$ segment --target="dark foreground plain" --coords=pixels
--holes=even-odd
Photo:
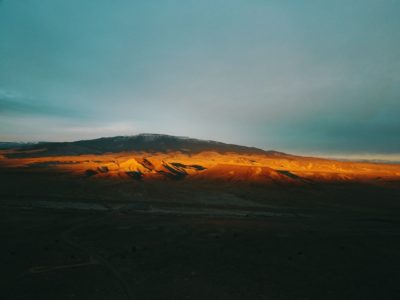
[[[0,248],[2,299],[261,299],[400,299],[400,238],[399,191],[396,187],[384,188],[353,184],[328,184],[309,187],[268,187],[254,185],[175,181],[150,182],[78,179],[59,173],[2,169],[0,174],[1,190],[1,244]]]

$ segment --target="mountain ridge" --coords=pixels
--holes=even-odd
[[[193,154],[210,151],[220,153],[256,154],[279,155],[287,155],[289,154],[271,150],[265,150],[258,148],[220,142],[212,140],[205,140],[186,137],[161,134],[156,134],[145,133],[135,135],[125,136],[103,137],[94,139],[73,141],[74,142],[44,142],[18,147],[16,151],[7,155],[9,157],[32,157],[62,155],[102,154],[107,153],[130,152],[141,152],[156,153],[181,152],[187,154]]]

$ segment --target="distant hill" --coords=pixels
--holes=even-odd
[[[0,142],[0,149],[4,150],[5,149],[22,148],[34,145],[36,143],[19,142]]]
[[[249,147],[213,141],[159,134],[140,134],[132,136],[127,136],[107,137],[90,140],[83,140],[72,142],[47,142],[24,146],[19,152],[8,154],[8,157],[32,157],[43,156],[66,155],[97,154],[125,152],[129,151],[154,153],[159,152],[165,153],[178,151],[187,154],[194,154],[207,151],[211,151],[221,153],[226,153],[230,152],[234,153],[251,154],[266,154],[273,155],[284,154],[273,151],[265,151],[261,149],[253,147]],[[18,148],[22,145],[17,145]]]

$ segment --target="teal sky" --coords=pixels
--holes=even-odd
[[[348,154],[400,154],[400,1],[390,0],[315,1],[207,0],[196,1],[118,0],[2,0],[0,4],[0,141],[72,140],[146,132],[163,133],[210,139],[297,153]]]

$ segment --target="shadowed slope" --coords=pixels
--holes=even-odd
[[[20,148],[21,150],[8,155],[10,157],[36,157],[43,156],[66,155],[97,154],[125,152],[129,151],[155,153],[160,152],[164,153],[178,151],[185,153],[192,154],[207,151],[214,151],[220,153],[225,153],[230,152],[252,154],[257,154],[276,153],[273,151],[269,152],[256,148],[224,143],[220,142],[195,139],[191,138],[157,134],[141,134],[133,136],[123,136],[102,138],[90,140],[85,140],[73,142],[57,142],[41,143]]]

